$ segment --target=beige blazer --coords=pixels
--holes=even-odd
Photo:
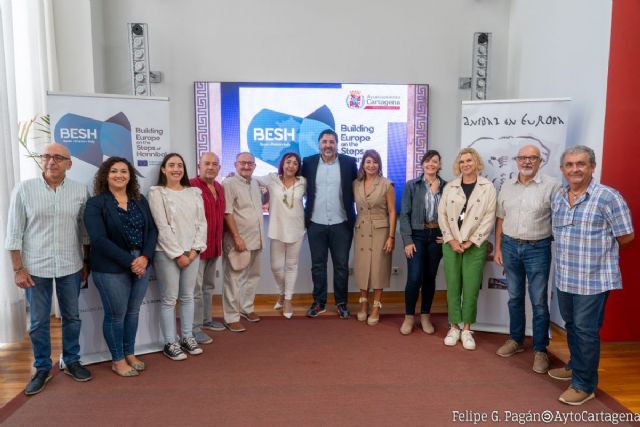
[[[461,243],[468,240],[479,247],[488,237],[492,230],[495,222],[496,202],[496,191],[494,185],[483,176],[478,176],[476,185],[470,197],[462,226],[458,228],[458,218],[466,199],[461,184],[461,176],[450,182],[444,188],[442,197],[438,207],[438,222],[441,229],[444,243],[454,239]]]

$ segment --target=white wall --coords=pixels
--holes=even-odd
[[[93,93],[95,89],[94,82],[94,67],[92,34],[93,28],[90,0],[54,0],[53,5],[54,25],[57,60],[59,68],[59,82],[61,91],[80,93]]]
[[[601,159],[604,129],[611,18],[611,0],[514,0],[511,9],[508,52],[508,97],[520,98],[569,97],[573,99],[568,132],[568,145],[584,144],[595,150],[597,160]],[[600,170],[596,169],[596,178],[600,177]]]

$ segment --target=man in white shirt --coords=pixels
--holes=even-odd
[[[66,172],[73,165],[67,148],[60,144],[54,143],[48,145],[40,158],[43,171],[42,176],[19,183],[13,190],[9,211],[5,247],[10,253],[17,287],[25,289],[30,308],[30,332],[36,372],[24,390],[26,395],[36,394],[43,390],[50,377],[51,366],[50,323],[52,288],[55,279],[56,293],[62,317],[62,329],[64,372],[78,381],[89,381],[92,374],[80,364],[79,347],[80,321],[78,303],[81,282],[89,278],[88,259],[82,255],[84,243],[84,254],[88,254],[88,238],[82,221],[84,207],[89,195],[86,186],[66,178]]]
[[[533,344],[534,356],[533,371],[545,374],[549,368],[547,349],[549,338],[548,280],[550,275],[552,234],[551,227],[551,198],[559,183],[551,177],[538,173],[542,159],[539,149],[532,145],[524,145],[515,158],[519,172],[516,178],[505,181],[498,197],[496,214],[497,218],[495,234],[495,262],[504,267],[509,295],[510,337],[496,352],[499,356],[508,357],[525,350],[523,346],[525,331],[525,299],[527,282],[533,314]]]

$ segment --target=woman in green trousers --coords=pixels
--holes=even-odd
[[[478,174],[483,170],[483,162],[476,150],[472,148],[463,148],[458,154],[454,163],[454,174],[458,177],[445,186],[438,210],[438,220],[443,236],[443,255],[447,292],[448,315],[450,328],[444,340],[446,346],[455,346],[459,339],[466,350],[475,350],[476,346],[471,330],[471,324],[476,323],[477,301],[487,253],[487,239],[494,225],[496,205],[496,190],[491,182]],[[462,331],[459,323],[464,323]]]

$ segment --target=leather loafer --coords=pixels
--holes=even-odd
[[[51,379],[50,370],[38,370],[27,385],[24,390],[25,395],[34,395],[40,392],[44,389],[47,382]]]
[[[225,323],[225,324],[228,329],[232,332],[242,332],[246,331],[246,329],[242,324],[242,323],[238,321],[239,322]]]
[[[241,311],[240,316],[241,316],[250,322],[258,322],[260,321],[260,317],[255,312],[247,313],[242,313]]]
[[[92,376],[89,370],[83,366],[80,362],[75,362],[65,366],[64,373],[71,376],[75,381],[83,382],[91,380]]]

